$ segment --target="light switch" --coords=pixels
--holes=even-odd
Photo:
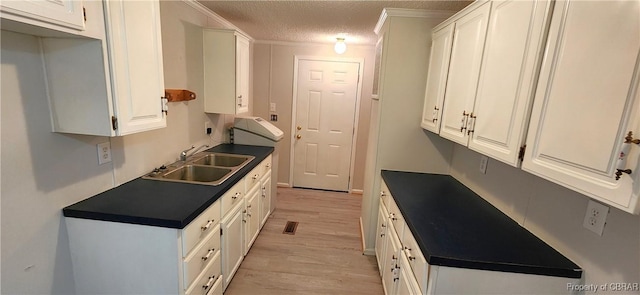
[[[270,103],[270,112],[276,112],[276,103]]]

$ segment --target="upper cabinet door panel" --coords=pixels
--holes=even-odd
[[[421,126],[425,129],[438,134],[440,127],[441,117],[444,100],[451,50],[453,34],[455,24],[452,24],[442,29],[433,33],[427,82],[425,94],[425,102],[424,106]]]
[[[475,104],[472,136],[469,141],[469,148],[477,151],[514,166],[519,166],[518,153],[525,138],[529,112],[543,51],[550,8],[550,1],[510,1],[493,1]]]
[[[468,122],[469,116],[473,109],[482,57],[485,38],[491,3],[489,1],[456,21],[455,25],[451,57],[447,82],[440,135],[460,144],[467,145],[467,138],[466,126]]]
[[[637,97],[639,67],[638,58],[640,47],[640,1],[557,1],[549,33],[549,40],[536,94],[527,141],[528,150],[523,163],[523,169],[627,211],[637,212],[637,196],[632,192],[633,182],[637,183],[639,174],[629,160],[629,165],[634,172],[630,175],[624,174],[617,181],[615,175],[617,161],[626,133],[631,130],[637,135],[639,130],[628,123],[639,113],[634,107]],[[632,153],[639,148],[632,146]]]
[[[237,66],[236,72],[238,76],[236,77],[237,105],[236,112],[237,114],[246,113],[249,111],[249,95],[250,63],[250,45],[249,40],[241,36],[236,36],[237,45],[236,46],[237,53],[236,68]]]
[[[123,135],[148,130],[165,127],[166,122],[162,109],[161,99],[164,95],[164,79],[162,55],[159,2],[155,1],[105,1],[105,7],[109,37],[109,50],[114,93],[119,122],[119,135]]]
[[[83,12],[82,1],[69,0],[45,1],[40,0],[36,1],[32,0],[10,1],[1,1],[0,7],[4,17],[32,24],[44,23],[80,31],[84,30],[84,16]]]

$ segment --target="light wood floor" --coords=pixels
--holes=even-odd
[[[383,294],[381,281],[377,268],[375,256],[362,256],[359,220],[361,207],[361,196],[352,194],[299,189],[278,188],[278,199],[276,209],[268,220],[226,291],[224,295],[256,294]],[[282,234],[286,221],[295,221],[299,222],[295,235]]]

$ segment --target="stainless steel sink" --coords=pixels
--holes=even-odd
[[[214,184],[218,184],[222,182],[228,178],[231,174],[232,169],[206,166],[186,165],[178,168],[165,174],[164,177],[166,179],[179,180],[201,182],[208,182]]]
[[[241,165],[251,159],[251,156],[241,155],[226,154],[216,153],[209,153],[202,157],[197,159],[191,162],[192,164],[201,165],[215,166],[226,167],[236,167]]]
[[[160,169],[157,169],[141,178],[146,179],[164,181],[190,183],[193,184],[218,185],[222,183],[255,158],[254,156],[219,153],[203,152],[193,156],[185,161],[178,161]]]

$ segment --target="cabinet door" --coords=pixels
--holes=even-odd
[[[260,227],[262,228],[266,222],[270,214],[271,210],[271,171],[269,171],[263,178],[261,185],[261,190],[260,213],[260,220],[261,218]]]
[[[260,201],[261,199],[260,194],[261,190],[260,185],[256,185],[247,195],[247,203],[245,211],[245,240],[244,255],[246,255],[253,244],[258,235],[260,228]]]
[[[388,214],[383,204],[380,202],[379,208],[377,228],[376,234],[375,251],[378,265],[381,276],[382,275],[385,267],[385,244],[387,232],[387,218]]]
[[[628,212],[638,212],[637,185],[638,181],[637,160],[628,159],[626,165],[619,164],[622,169],[629,168],[634,172],[630,175],[623,173],[617,181],[615,174],[618,160],[627,132],[632,131],[637,136],[640,132],[636,124],[628,124],[640,113],[637,105],[640,64],[638,57],[640,46],[640,1],[556,1],[549,33],[549,38],[535,97],[527,140],[527,148],[522,169]],[[633,146],[630,153],[637,152],[638,146]]]
[[[454,23],[434,33],[433,32],[429,64],[428,76],[425,93],[425,102],[423,111],[421,127],[434,133],[438,134],[440,130],[441,117],[445,93],[445,89],[449,67],[453,34],[455,23]]]
[[[403,253],[399,258],[399,264],[397,285],[397,289],[396,294],[401,295],[412,295],[427,294],[420,291],[420,287],[410,268],[409,262],[406,256]]]
[[[396,293],[397,282],[399,279],[399,258],[401,245],[398,236],[394,234],[393,230],[388,230],[386,236],[386,242],[384,259],[386,260],[384,263],[385,267],[382,273],[382,282],[384,291],[387,295]]]
[[[469,141],[469,148],[516,167],[520,164],[518,157],[519,149],[524,143],[530,108],[534,93],[538,71],[544,49],[545,36],[551,5],[550,1],[524,1],[511,0],[507,1],[494,1],[492,5],[480,76],[473,114],[466,132],[471,134]]]
[[[166,123],[161,99],[164,95],[164,81],[159,1],[132,1],[114,0],[104,2],[106,27],[107,25],[109,55],[112,83],[112,93],[118,121],[116,131],[118,135],[123,135],[165,127]]]
[[[245,221],[244,216],[244,203],[241,203],[233,209],[227,218],[223,219],[221,223],[222,233],[221,239],[222,245],[222,273],[225,280],[224,283],[224,290],[228,286],[235,273],[239,267],[243,259],[244,239],[244,225]]]
[[[249,111],[249,82],[250,76],[249,72],[250,66],[250,49],[249,40],[241,36],[237,35],[236,36],[236,93],[237,101],[236,114],[245,113]]]
[[[473,109],[482,57],[489,13],[491,3],[487,2],[459,19],[455,23],[454,35],[445,95],[440,135],[455,142],[466,146],[468,137],[466,127]]]
[[[0,10],[2,13],[2,17],[39,26],[42,25],[54,29],[58,26],[75,30],[80,31],[84,30],[84,19],[82,1],[72,0],[60,0],[56,1],[4,1],[0,2]]]

